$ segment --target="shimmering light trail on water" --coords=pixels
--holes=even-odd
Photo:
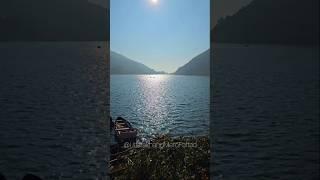
[[[175,136],[186,135],[204,135],[209,133],[209,77],[201,76],[160,75],[111,75],[111,114],[113,118],[121,116],[129,120],[133,125],[135,127],[139,129],[139,136],[142,138],[149,138],[159,134],[167,134]]]

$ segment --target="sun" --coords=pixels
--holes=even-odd
[[[152,0],[150,1],[154,4],[157,4],[158,2],[158,0]]]

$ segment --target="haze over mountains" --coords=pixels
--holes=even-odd
[[[122,55],[111,50],[110,55],[111,61],[110,70],[111,74],[163,74],[166,72],[161,71],[157,71],[143,64]],[[182,66],[174,73],[172,74],[183,75],[209,75],[210,67],[210,57],[209,50],[207,50],[194,58],[191,60],[186,64]]]
[[[206,50],[206,51],[195,57],[186,64],[177,69],[177,70],[175,73],[175,74],[180,75],[208,75],[209,77],[210,71],[210,50]]]
[[[218,43],[241,43],[273,44],[308,45],[319,45],[319,0],[309,0],[305,1],[297,0],[280,0],[276,1],[264,0],[253,0],[250,4],[242,8],[232,16],[228,16],[219,20],[217,24],[211,31],[211,42]],[[177,69],[177,71],[172,74],[189,75],[209,75],[210,54],[209,49],[194,58],[184,65]]]
[[[113,74],[158,74],[160,73],[150,68],[143,64],[136,61],[130,59],[118,53],[111,51],[110,54],[110,73]]]

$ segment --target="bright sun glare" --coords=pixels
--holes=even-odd
[[[158,0],[152,0],[150,1],[154,4],[157,4],[158,2]]]

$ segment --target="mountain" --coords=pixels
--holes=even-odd
[[[173,74],[182,75],[204,75],[209,76],[210,74],[210,50],[206,50],[206,51],[195,57],[193,59],[183,66],[177,69],[177,71]]]
[[[284,44],[319,45],[319,0],[308,0],[304,1],[298,0],[279,0],[275,1],[265,0],[253,0],[249,5],[244,7],[232,16],[228,16],[219,20],[216,26],[211,31],[211,41],[218,43],[257,43]]]
[[[118,53],[111,51],[110,54],[111,65],[110,66],[110,73],[113,74],[160,74],[160,72],[158,72],[150,68],[143,64],[130,59]]]
[[[61,41],[105,41],[109,36],[109,12],[104,8],[95,4],[87,2],[89,0],[32,0],[28,1],[22,0],[2,0],[0,7],[0,41],[44,41],[48,40]]]

